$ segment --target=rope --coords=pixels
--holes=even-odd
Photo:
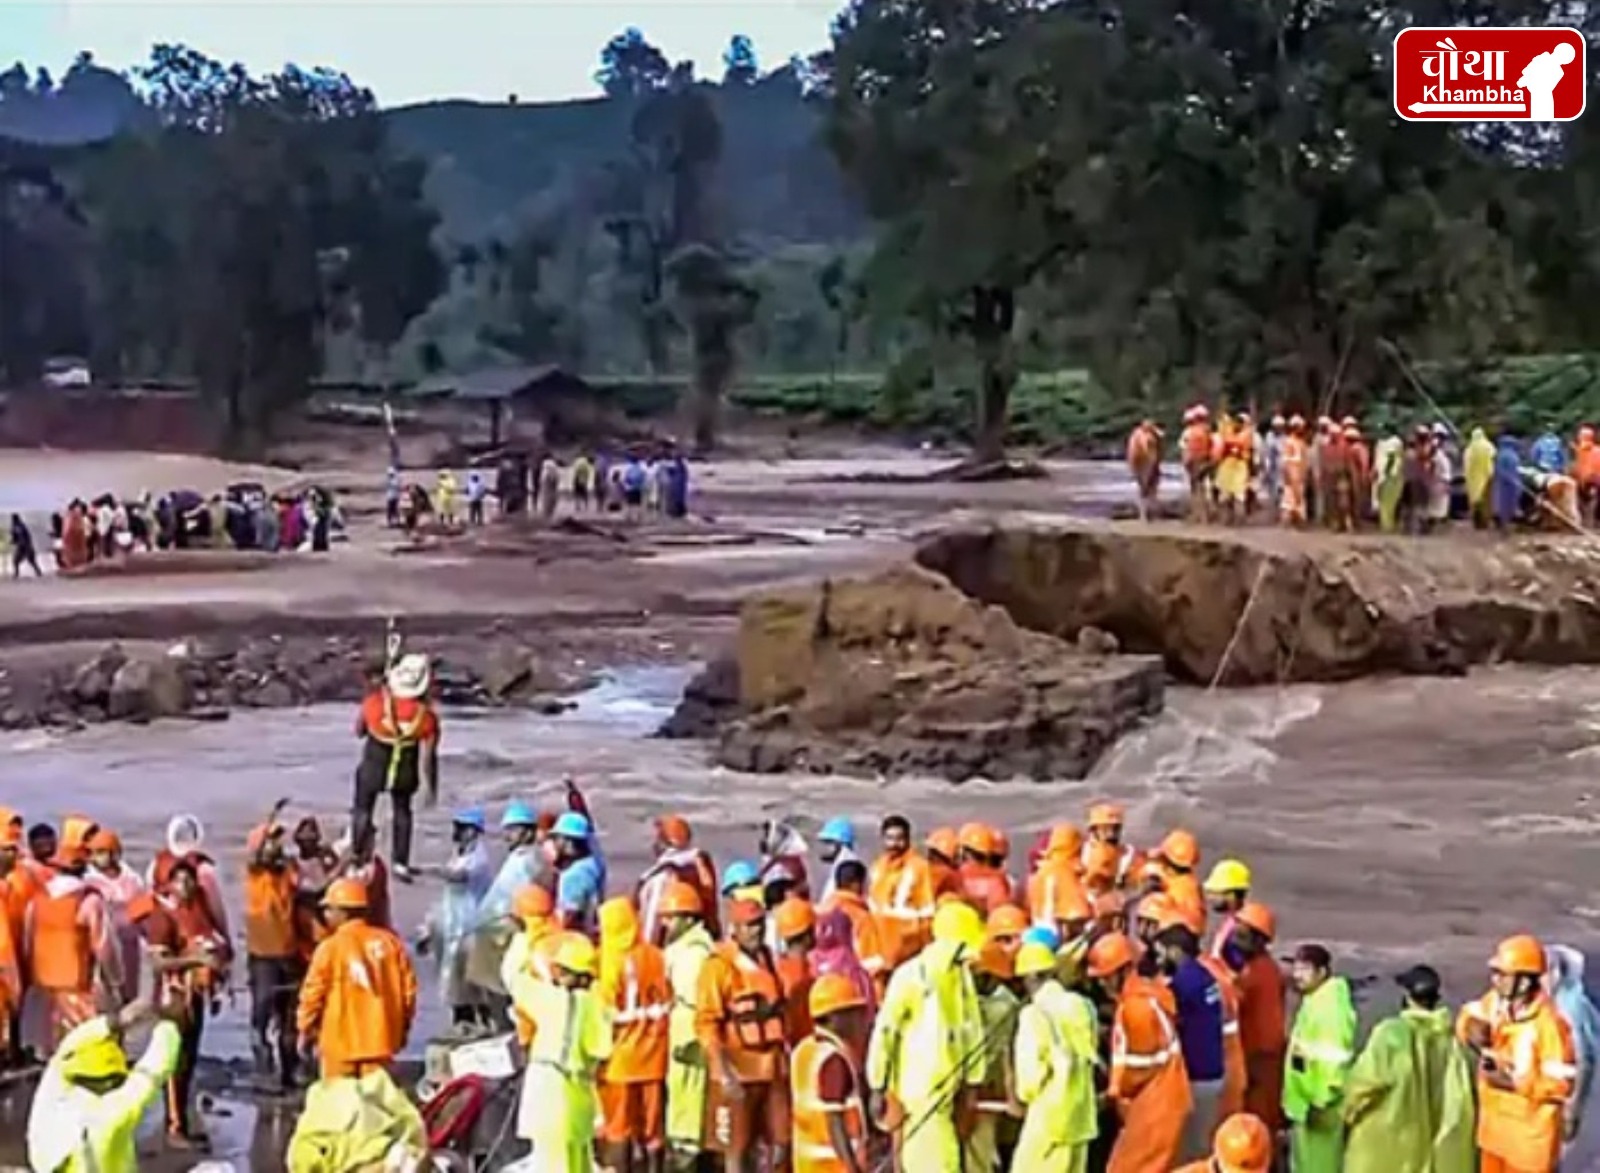
[[[1241,636],[1242,632],[1267,577],[1269,563],[1263,555],[1256,579],[1206,690],[1208,695],[1216,690]]]

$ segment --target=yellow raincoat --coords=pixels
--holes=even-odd
[[[1473,1062],[1466,1048],[1454,1038],[1448,1009],[1405,1008],[1400,1014],[1377,1024],[1348,1075],[1343,1110],[1348,1130],[1342,1173],[1472,1173],[1477,1168]]]
[[[572,990],[540,979],[525,971],[516,975],[511,994],[516,1010],[538,1026],[529,1050],[517,1122],[518,1136],[532,1142],[541,1173],[593,1173],[593,1140],[598,1117],[597,1070],[611,1054],[611,1030],[598,1000],[591,990]]]
[[[1006,1131],[1014,1134],[1016,1122],[1013,1105],[1015,1083],[1012,1058],[1021,1004],[1016,995],[1006,986],[997,986],[992,992],[980,995],[980,1009],[984,1026],[985,1065],[988,1072],[974,1125],[965,1143],[965,1173],[995,1173],[1000,1167],[1000,1144]]]
[[[358,1077],[318,1081],[307,1090],[306,1105],[291,1136],[286,1162],[289,1173],[343,1173],[348,1170],[384,1167],[391,1153],[397,1148],[415,1162],[425,1157],[428,1149],[424,1124],[418,1110],[381,1067]]]
[[[664,951],[673,1000],[669,1021],[670,1056],[667,1077],[666,1135],[670,1148],[684,1154],[697,1154],[703,1150],[708,1080],[707,1061],[694,1030],[696,996],[701,970],[716,945],[704,925],[698,923],[665,947]]]
[[[1099,1134],[1093,1073],[1097,1060],[1097,1016],[1090,1001],[1052,981],[1043,985],[1021,1011],[1015,1046],[1015,1065],[1018,1097],[1028,1107],[1010,1173],[1084,1173],[1090,1144]]]
[[[901,1167],[921,1173],[960,1173],[962,1153],[955,1123],[956,1100],[966,1088],[979,1086],[985,1078],[982,1015],[972,976],[961,960],[960,944],[936,940],[891,976],[869,1043],[865,1076],[869,1088],[893,1096],[904,1111],[904,1122],[896,1131]]]
[[[1492,481],[1496,454],[1495,447],[1487,438],[1482,428],[1474,428],[1464,454],[1464,474],[1469,503],[1475,509],[1484,503]]]

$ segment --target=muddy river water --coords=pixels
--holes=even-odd
[[[1061,784],[843,780],[810,776],[749,777],[707,767],[699,745],[646,739],[676,699],[689,668],[630,670],[582,696],[575,711],[559,716],[452,713],[444,747],[445,807],[481,802],[495,814],[513,796],[554,803],[565,772],[579,777],[597,813],[615,886],[635,878],[646,859],[653,815],[683,813],[720,862],[753,853],[757,823],[767,816],[792,816],[808,831],[833,814],[851,814],[869,848],[880,816],[900,810],[921,830],[977,817],[1007,827],[1018,850],[1052,821],[1078,818],[1091,797],[1112,796],[1128,803],[1133,838],[1146,843],[1179,824],[1195,831],[1209,858],[1235,854],[1252,864],[1260,895],[1278,907],[1285,944],[1320,939],[1351,975],[1381,977],[1362,992],[1374,1013],[1394,1001],[1388,975],[1419,959],[1438,965],[1456,1002],[1481,992],[1484,957],[1499,936],[1526,929],[1588,949],[1600,940],[1600,864],[1593,842],[1600,811],[1600,672],[1495,667],[1457,680],[1411,679],[1219,693],[1174,690],[1165,716],[1115,749],[1089,782]],[[332,707],[236,715],[227,723],[102,727],[67,737],[34,732],[0,741],[0,800],[37,820],[84,812],[120,831],[131,859],[142,868],[173,812],[193,811],[206,822],[209,847],[222,857],[235,904],[242,840],[277,797],[341,827],[355,751],[349,710]],[[288,1123],[243,1104],[224,1104],[208,1121],[222,1151],[242,1167],[269,1169]],[[209,1033],[207,1053],[225,1058],[245,1051],[243,993]],[[427,881],[397,891],[397,916],[408,933],[420,922],[436,889]],[[439,863],[448,851],[443,808],[421,819],[419,860]],[[438,1027],[441,1011],[431,985],[419,1040]],[[21,1123],[0,1109],[0,1162]],[[1600,1167],[1581,1154],[1571,1168]]]

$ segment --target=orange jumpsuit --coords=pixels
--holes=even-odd
[[[116,977],[116,949],[104,900],[84,879],[64,872],[57,874],[27,906],[23,939],[28,968],[28,983],[48,999],[51,1047],[60,1042],[67,1032],[98,1014],[96,980],[102,972]]]
[[[1001,869],[969,859],[963,861],[959,867],[962,896],[986,917],[995,909],[1003,905],[1016,903],[1013,882],[1007,873]]]
[[[1246,1067],[1245,1110],[1255,1115],[1276,1132],[1282,1128],[1282,1095],[1287,1039],[1284,981],[1282,971],[1270,955],[1260,954],[1247,960],[1235,979],[1239,1000],[1239,1034]]]
[[[1234,972],[1217,956],[1203,956],[1198,959],[1212,974],[1216,981],[1223,1005],[1224,1082],[1216,1119],[1220,1122],[1243,1110],[1245,1090],[1247,1085],[1247,1070],[1239,1023],[1239,998]]]
[[[1143,855],[1129,844],[1111,845],[1091,839],[1084,843],[1080,858],[1080,865],[1086,887],[1107,890],[1123,890],[1137,877],[1145,862]]]
[[[1192,1099],[1176,1031],[1176,1007],[1171,992],[1160,984],[1130,972],[1117,1003],[1111,1038],[1111,1067],[1108,1090],[1123,1123],[1110,1156],[1107,1173],[1169,1173],[1177,1157]]]
[[[710,1073],[708,1146],[722,1154],[732,1168],[764,1144],[787,1148],[791,1140],[791,1118],[781,982],[771,957],[764,948],[751,957],[732,942],[721,943],[701,968],[696,997],[695,1034],[707,1056]],[[739,1084],[740,1096],[734,1100],[722,1094],[719,1075],[725,1061]]]
[[[1163,872],[1162,889],[1171,904],[1199,925],[1204,926],[1208,913],[1206,904],[1199,882],[1192,873],[1169,870]]]
[[[807,956],[786,952],[776,958],[776,967],[783,995],[783,1014],[786,1036],[790,1039],[803,1039],[812,1033],[813,1025],[809,1010],[809,994],[816,978]]]
[[[641,939],[640,923],[629,902],[610,902],[602,908],[602,950],[598,991],[601,1004],[613,1012],[613,1052],[600,1074],[599,1091],[602,1113],[601,1140],[610,1144],[636,1143],[653,1152],[665,1146],[665,1084],[669,1054],[669,1018],[673,1000],[663,950]]]
[[[301,1037],[315,1036],[324,1079],[352,1076],[389,1063],[405,1043],[416,1012],[418,990],[416,977],[403,943],[392,932],[360,921],[349,921],[341,925],[317,946],[300,993],[296,1026]]]
[[[1054,928],[1058,922],[1072,918],[1074,905],[1088,904],[1088,896],[1079,874],[1077,859],[1047,855],[1041,859],[1038,870],[1028,879],[1027,906],[1031,923]]]
[[[936,894],[933,875],[928,860],[910,850],[897,857],[882,854],[870,867],[869,906],[877,922],[886,968],[891,970],[908,960],[930,941]]]
[[[1561,1155],[1565,1109],[1574,1092],[1578,1075],[1576,1053],[1569,1025],[1543,993],[1520,1015],[1514,1016],[1494,992],[1462,1008],[1457,1027],[1476,1017],[1489,1024],[1492,1039],[1486,1053],[1498,1069],[1512,1077],[1513,1091],[1496,1088],[1479,1075],[1477,1135],[1481,1173],[1554,1173]]]
[[[1202,518],[1210,511],[1205,496],[1208,489],[1208,475],[1214,462],[1213,451],[1213,436],[1209,423],[1200,422],[1186,425],[1179,439],[1183,465],[1189,480],[1192,515]]]

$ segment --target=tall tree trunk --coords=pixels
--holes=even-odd
[[[1012,347],[1011,333],[1015,319],[1015,300],[1013,290],[1003,287],[975,287],[972,293],[972,315],[971,328],[980,370],[973,460],[982,463],[1004,460],[1010,400],[1017,376]]]

